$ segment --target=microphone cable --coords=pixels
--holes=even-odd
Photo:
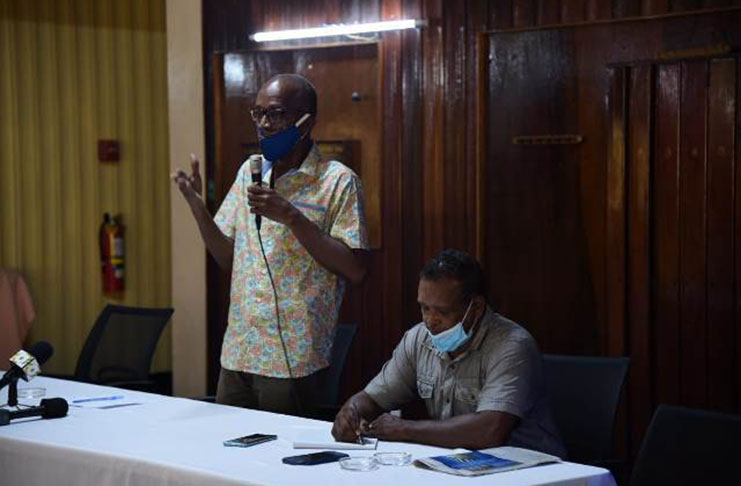
[[[294,401],[298,415],[303,416],[303,408],[301,403],[290,363],[281,325],[280,314],[277,290],[266,254],[261,236],[260,226],[256,225],[259,245],[268,274],[274,298],[275,313],[278,333],[280,339],[284,357],[289,376],[290,384],[290,393]],[[273,181],[273,174],[271,171],[270,184],[271,190],[274,186]]]
[[[300,401],[291,366],[289,361],[286,344],[283,335],[280,317],[277,292],[270,267],[265,252],[260,232],[258,229],[258,240],[260,245],[261,251],[266,267],[273,291],[275,307],[275,311],[278,333],[281,343],[284,357],[289,376],[291,391],[296,407],[298,415],[303,416],[303,408]]]

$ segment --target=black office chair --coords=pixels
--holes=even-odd
[[[357,330],[357,324],[338,324],[333,343],[330,365],[320,376],[318,405],[317,409],[311,414],[316,419],[333,421],[335,416],[342,404],[339,402],[341,378],[347,356]]]
[[[620,461],[615,460],[613,448],[613,436],[616,413],[630,358],[618,358],[554,355],[543,355],[543,370],[554,419],[565,444],[569,460],[582,463],[598,465],[612,469],[621,467]]]
[[[741,416],[669,405],[659,405],[648,428],[635,463],[630,482],[631,486],[662,485],[678,486],[708,484],[739,484],[738,460],[741,449]]]
[[[157,385],[150,377],[150,368],[155,349],[164,328],[174,311],[172,308],[142,308],[107,305],[98,317],[94,326],[90,332],[79,356],[73,379],[86,382],[145,391],[159,391]]]

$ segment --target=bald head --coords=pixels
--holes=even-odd
[[[302,76],[297,74],[280,74],[271,78],[263,85],[258,93],[258,99],[263,98],[279,100],[286,109],[294,110],[306,113],[316,114],[317,110],[317,96],[316,91],[313,85],[309,80]]]

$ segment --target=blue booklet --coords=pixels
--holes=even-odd
[[[477,451],[463,453],[444,456],[436,456],[431,458],[453,469],[460,470],[476,471],[493,470],[505,468],[510,468],[513,466],[521,464],[520,462],[505,459],[489,454]]]
[[[483,451],[462,451],[451,454],[419,459],[414,462],[416,466],[455,475],[466,476],[474,476],[514,470],[541,464],[560,462],[558,457],[534,451],[512,447],[500,447]]]

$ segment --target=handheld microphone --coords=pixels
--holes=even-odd
[[[252,183],[258,185],[262,185],[262,156],[259,154],[254,154],[249,156],[249,164],[251,176]],[[261,226],[261,215],[255,215],[255,221],[258,232]]]
[[[0,410],[0,426],[8,425],[11,420],[30,417],[39,417],[46,419],[60,418],[66,416],[68,412],[68,404],[66,400],[62,398],[52,398],[48,399],[41,399],[40,406],[14,411],[4,410]]]
[[[0,389],[20,379],[28,382],[36,376],[40,371],[40,365],[44,364],[53,353],[53,347],[47,342],[41,341],[33,345],[29,352],[20,350],[10,358],[11,368],[0,378]]]

